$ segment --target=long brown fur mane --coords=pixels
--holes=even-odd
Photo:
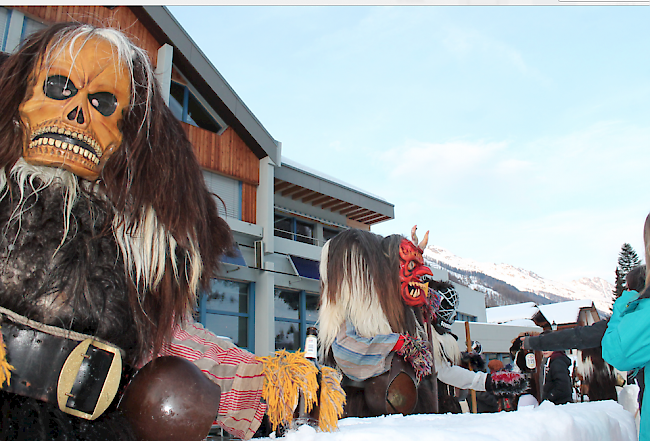
[[[176,255],[172,257],[170,250],[166,253],[166,271],[162,280],[148,292],[140,292],[141,288],[131,279],[129,284],[131,307],[140,324],[141,341],[151,342],[151,347],[143,349],[143,358],[147,350],[157,352],[164,341],[169,339],[174,326],[183,322],[195,303],[195,292],[191,292],[188,283],[189,261],[192,249],[197,249],[200,254],[202,269],[199,281],[204,289],[219,269],[221,255],[232,252],[233,238],[227,223],[219,217],[216,204],[206,186],[196,156],[181,124],[173,115],[163,100],[157,84],[153,82],[150,61],[141,57],[141,52],[134,52],[133,71],[134,99],[124,114],[121,129],[123,136],[122,145],[108,160],[100,176],[99,186],[128,231],[133,232],[144,220],[145,209],[153,209],[160,225],[177,242]],[[50,43],[78,29],[80,24],[67,23],[54,25],[27,38],[18,52],[9,56],[0,68],[0,164],[7,176],[22,154],[25,132],[18,109],[30,86],[29,81],[40,58],[45,54]],[[179,261],[178,276],[172,272],[172,259]]]

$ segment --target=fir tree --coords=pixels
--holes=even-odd
[[[615,288],[613,291],[613,302],[617,299],[627,287],[626,286],[625,279],[627,275],[632,269],[640,264],[640,260],[637,254],[633,248],[629,243],[624,243],[621,248],[618,259],[618,266],[615,271],[616,275],[615,284]]]
[[[618,263],[619,267],[623,273],[623,277],[625,277],[629,271],[640,264],[640,260],[637,254],[633,248],[629,243],[624,243],[619,254]]]

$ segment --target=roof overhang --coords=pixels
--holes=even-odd
[[[387,202],[377,197],[343,184],[289,164],[284,159],[282,165],[275,169],[274,193],[300,202],[343,215],[349,219],[366,225],[370,225],[389,220],[394,219],[394,205]]]
[[[279,145],[266,130],[181,26],[165,6],[146,6],[130,6],[131,10],[161,44],[169,43],[173,48],[173,63],[193,85],[202,96],[228,125],[233,128],[242,139],[260,159],[267,156],[278,165],[280,157],[280,149]]]

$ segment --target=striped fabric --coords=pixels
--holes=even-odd
[[[399,334],[393,333],[384,335],[380,334],[370,338],[363,337],[357,334],[355,327],[347,320],[345,324],[341,327],[332,346],[334,359],[345,375],[353,380],[360,381],[382,374],[390,369],[393,353],[393,349],[399,338]]]
[[[261,398],[264,379],[262,372],[263,365],[254,355],[236,346],[228,340],[217,337],[198,323],[189,323],[182,329],[178,328],[174,331],[173,340],[162,348],[161,355],[172,355],[190,360],[221,388],[221,400],[216,423],[234,436],[243,439],[250,439],[260,425],[266,409],[266,405]]]

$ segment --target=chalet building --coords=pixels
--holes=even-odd
[[[519,304],[487,308],[487,319],[488,323],[509,324],[515,324],[532,323],[546,331],[572,328],[578,326],[588,326],[600,320],[600,316],[592,300],[584,299],[539,305],[533,302],[527,302]]]
[[[281,144],[270,135],[164,6],[105,7],[101,6],[0,7],[0,50],[11,53],[27,35],[55,22],[74,21],[121,29],[149,53],[168,105],[182,123],[196,151],[208,188],[217,195],[220,211],[232,229],[238,246],[238,257],[225,259],[221,277],[212,280],[210,291],[202,294],[197,319],[216,334],[229,337],[239,346],[261,355],[267,355],[277,349],[295,350],[303,346],[306,328],[317,320],[319,281],[318,265],[322,243],[344,229],[351,227],[370,230],[371,225],[394,218],[394,205],[377,197],[283,159],[281,155]]]

